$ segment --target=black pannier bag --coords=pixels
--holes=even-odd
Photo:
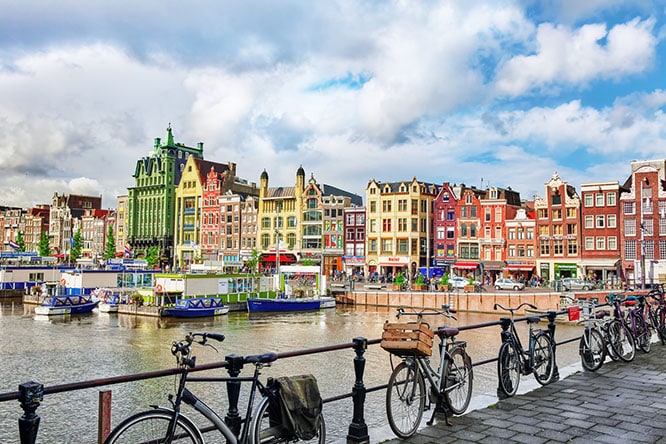
[[[295,376],[273,378],[268,382],[269,388],[278,392],[277,401],[279,403],[283,426],[300,440],[309,440],[317,436],[321,420],[322,407],[323,403],[319,391],[316,379],[313,375],[299,375]]]

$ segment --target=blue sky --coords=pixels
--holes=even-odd
[[[265,168],[272,186],[292,186],[299,164],[318,181],[363,195],[368,180],[393,181],[417,179],[433,183],[451,182],[479,186],[511,187],[527,199],[544,194],[544,185],[555,172],[578,189],[583,182],[627,180],[631,160],[666,159],[666,4],[662,1],[579,0],[397,1],[205,1],[177,2],[160,0],[87,2],[64,0],[57,2],[0,0],[0,182],[0,205],[26,206],[50,202],[54,192],[103,195],[103,207],[115,207],[115,196],[127,193],[137,159],[150,153],[155,136],[164,138],[170,122],[177,141],[194,147],[201,140],[207,160],[236,163],[239,176],[255,182]]]

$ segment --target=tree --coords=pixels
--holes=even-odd
[[[149,269],[155,268],[157,264],[159,259],[159,251],[158,246],[152,246],[147,249],[146,259],[147,265]]]
[[[23,233],[20,231],[19,230],[15,241],[19,246],[20,247],[16,250],[19,252],[25,252],[25,242],[23,237]]]
[[[78,228],[75,234],[74,234],[71,248],[70,253],[70,262],[74,262],[82,256],[82,239],[81,228]]]
[[[261,255],[261,253],[255,249],[253,249],[250,258],[245,261],[245,265],[248,272],[252,273],[256,273],[257,271],[257,267],[260,261]]]
[[[113,233],[113,228],[111,225],[108,227],[107,240],[105,247],[104,256],[105,259],[110,259],[114,257],[116,252],[115,247],[116,242],[115,237]]]
[[[49,239],[47,233],[44,231],[42,231],[40,241],[38,245],[38,251],[40,256],[45,257],[51,256],[51,252],[49,243]]]

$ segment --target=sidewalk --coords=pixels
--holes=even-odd
[[[524,443],[532,444],[549,443],[666,443],[666,346],[654,342],[649,355],[637,350],[636,359],[632,363],[606,362],[598,372],[579,371],[547,386],[533,390],[451,419],[452,426],[447,426],[443,418],[439,418],[433,426],[423,428],[409,440],[390,439],[387,443],[396,444],[405,442],[422,444],[431,443]],[[521,376],[521,385],[535,378],[531,376]],[[430,418],[429,412],[425,412],[424,417]]]

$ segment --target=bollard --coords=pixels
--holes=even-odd
[[[557,367],[556,350],[555,327],[556,327],[555,320],[558,312],[550,310],[547,314],[548,320],[549,322],[547,327],[550,338],[552,343],[554,362],[554,367],[553,376],[550,382],[558,381],[560,378],[558,366]]]
[[[365,362],[364,354],[367,347],[367,339],[362,337],[358,337],[353,339],[355,353],[354,364],[355,376],[356,380],[352,389],[353,409],[353,418],[348,430],[347,443],[369,443],[368,429],[364,419],[364,405],[366,394],[366,390],[363,381]]]
[[[228,400],[229,404],[228,411],[225,417],[225,422],[233,433],[238,436],[240,432],[242,419],[240,416],[238,409],[238,404],[241,386],[241,382],[236,380],[237,381],[227,381],[226,386],[227,386]],[[225,359],[229,364],[227,368],[228,374],[233,378],[238,377],[243,367],[244,357],[235,354],[225,356]]]
[[[98,443],[102,444],[111,432],[111,412],[112,390],[105,390],[103,391],[99,391],[98,396]]]
[[[500,319],[500,325],[502,330],[501,333],[501,337],[502,343],[506,342],[510,338],[511,334],[509,330],[511,323],[511,319],[504,317]],[[497,395],[499,399],[506,399],[507,397],[503,390],[501,389],[500,384],[498,379]]]
[[[19,421],[19,432],[21,444],[35,444],[40,421],[40,417],[36,414],[36,410],[43,399],[44,390],[42,384],[32,381],[19,384],[19,401],[24,412]]]

